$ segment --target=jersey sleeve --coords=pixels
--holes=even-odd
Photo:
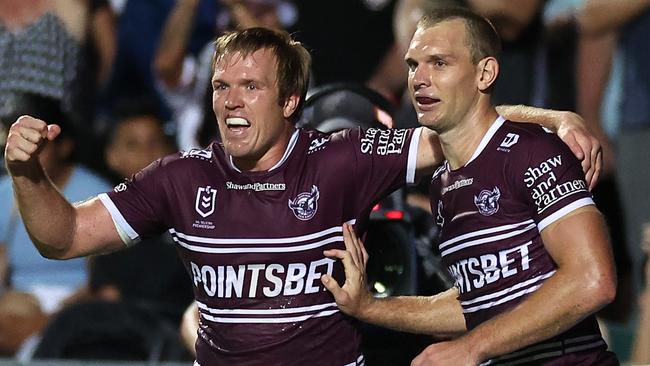
[[[163,219],[168,210],[166,196],[163,187],[168,169],[164,167],[161,160],[157,160],[125,182],[119,184],[110,192],[98,195],[101,201],[108,210],[123,241],[128,245],[138,242],[143,237],[148,237],[163,232],[167,227]]]
[[[377,200],[396,189],[408,184],[414,183],[415,179],[416,161],[421,128],[415,129],[392,129],[388,130],[372,129],[363,130],[359,129],[350,130],[347,138],[351,141],[353,161],[352,177],[356,188],[356,192],[362,197],[366,197],[372,202]]]
[[[527,153],[519,154],[522,158],[518,162],[516,170],[516,184],[529,203],[532,210],[532,214],[540,232],[546,227],[571,212],[581,207],[594,204],[591,194],[588,189],[580,163],[566,145],[554,134],[548,133],[544,135],[534,137],[530,144],[526,145]]]

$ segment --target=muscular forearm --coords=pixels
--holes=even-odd
[[[568,217],[546,228],[542,233],[545,246],[558,266],[555,274],[546,280],[542,286],[513,309],[485,322],[463,337],[467,344],[476,345],[476,352],[481,360],[508,353],[547,339],[568,329],[613,300],[615,293],[616,282],[613,261],[608,243],[604,220],[592,205],[577,210]]]
[[[373,299],[369,305],[364,307],[363,312],[357,316],[363,321],[391,329],[413,333],[428,334],[440,337],[452,337],[466,332],[466,327],[461,306],[457,299],[458,294],[457,289],[453,288],[437,295],[429,297],[415,297],[411,296],[399,297],[391,297],[384,299]]]
[[[198,0],[178,0],[176,6],[173,10],[163,30],[154,63],[155,69],[162,81],[171,87],[178,85],[182,70],[183,61],[186,53],[187,46],[194,24],[195,15],[198,4]]]
[[[588,0],[578,14],[578,20],[581,31],[587,34],[599,34],[618,30],[628,22],[633,19],[650,6],[650,0],[630,0],[622,1],[600,0]]]
[[[16,198],[21,215],[26,228],[35,246],[43,256],[53,258],[60,257],[72,243],[74,236],[75,218],[76,214],[74,208],[61,194],[45,174],[40,166],[33,167],[28,174],[13,176],[13,185]]]
[[[484,360],[515,351],[544,340],[565,331],[604,305],[602,301],[595,301],[592,293],[579,281],[558,271],[554,276],[550,278],[532,295],[513,310],[498,316],[484,323],[464,336],[467,343],[476,345],[480,359]]]

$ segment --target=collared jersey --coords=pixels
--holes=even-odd
[[[204,365],[354,365],[364,363],[359,347],[359,335],[352,320],[339,311],[332,296],[320,282],[320,276],[328,272],[341,283],[345,280],[341,262],[324,257],[323,250],[344,247],[341,225],[346,221],[363,225],[373,204],[394,190],[414,180],[416,156],[420,130],[350,130],[329,134],[300,129],[295,132],[281,161],[267,172],[245,172],[238,170],[221,144],[215,143],[205,150],[195,150],[163,158],[136,175],[131,181],[100,197],[128,242],[169,229],[193,281],[195,295],[200,311],[200,328],[197,346],[197,364]]]
[[[484,322],[514,307],[541,287],[545,280],[554,275],[557,267],[541,240],[540,231],[572,211],[584,206],[593,204],[580,164],[565,144],[555,135],[534,124],[512,123],[499,117],[489,129],[467,164],[453,171],[446,161],[434,174],[431,185],[431,205],[435,220],[440,229],[439,248],[443,262],[453,276],[468,329],[472,329]],[[562,356],[586,351],[598,355],[606,349],[594,317],[590,316],[558,336],[516,352],[490,360],[485,364],[540,364],[554,358],[578,356]],[[579,357],[570,362],[557,364],[579,364]]]

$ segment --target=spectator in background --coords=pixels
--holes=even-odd
[[[178,256],[168,232],[160,236],[151,238],[125,250],[92,258],[90,270],[90,290],[98,298],[109,301],[121,301],[133,303],[143,306],[174,323],[174,327],[178,327],[182,313],[193,298],[191,282]],[[117,104],[115,112],[116,122],[106,148],[106,160],[109,168],[120,181],[129,178],[155,160],[171,153],[175,150],[170,137],[165,134],[161,120],[152,103],[144,99],[122,100]]]
[[[647,188],[650,183],[650,173],[645,169],[639,169],[647,159],[648,151],[647,141],[650,137],[650,75],[646,63],[650,55],[650,45],[647,38],[650,33],[650,0],[631,0],[623,2],[613,2],[597,0],[586,0],[577,15],[581,34],[580,57],[578,65],[579,79],[582,85],[579,89],[583,96],[581,101],[586,120],[598,134],[606,137],[604,146],[610,157],[605,159],[605,173],[618,181],[621,188],[622,207],[628,251],[631,255],[631,265],[627,265],[632,293],[636,295],[641,288],[637,274],[643,272],[642,229],[642,225],[650,220],[650,201],[647,194]],[[617,83],[620,94],[612,108],[614,112],[606,115],[617,117],[614,124],[611,117],[601,119],[599,108],[603,101],[608,80]],[[624,327],[611,329],[620,333],[618,337],[612,331],[614,344],[619,343],[620,353],[625,356],[630,349],[634,324],[627,323]]]
[[[217,135],[216,126],[211,108],[212,94],[210,83],[211,71],[210,67],[214,50],[211,41],[197,54],[190,51],[191,31],[197,26],[201,9],[199,0],[177,0],[164,26],[153,64],[159,90],[172,111],[172,117],[177,125],[177,143],[182,150],[205,146]],[[272,29],[282,29],[293,23],[296,11],[289,2],[278,0],[222,0],[218,2],[224,7],[219,10],[216,26],[210,33],[216,36],[228,30],[241,29],[260,26]]]
[[[603,177],[593,191],[594,201],[605,217],[609,228],[617,272],[617,293],[614,301],[598,312],[601,329],[610,346],[622,359],[626,358],[627,352],[619,346],[625,338],[630,338],[616,332],[630,318],[633,306],[633,275],[632,266],[625,229],[626,225],[622,204],[620,189],[616,175],[614,142],[616,137],[616,130],[610,127],[615,124],[611,113],[607,109],[616,94],[604,92],[607,81],[607,71],[614,49],[615,41],[614,37],[592,37],[580,32],[576,16],[584,4],[584,0],[560,1],[553,0],[547,2],[544,12],[545,40],[547,48],[548,86],[549,103],[556,108],[565,108],[578,111],[597,134],[604,147],[604,166]],[[564,62],[553,62],[558,59],[567,60]],[[600,62],[593,61],[598,59],[607,60]]]
[[[77,1],[55,0],[5,0],[0,3],[0,67],[3,71],[0,75],[0,117],[5,117],[14,113],[16,99],[25,92],[51,98],[61,103],[62,109],[79,134],[88,135],[92,133],[96,89],[106,81],[112,67],[115,44],[115,35],[113,14],[106,0],[85,0]],[[77,150],[84,150],[83,157],[93,157],[92,142],[87,138],[77,142]]]
[[[141,95],[150,95],[154,96],[157,108],[165,120],[169,119],[171,115],[169,106],[156,88],[156,79],[153,71],[154,59],[166,22],[174,17],[174,9],[181,0],[128,0],[122,10],[118,21],[117,42],[117,48],[114,69],[107,87],[103,95],[101,115],[110,116],[111,107],[125,97],[137,97]],[[193,55],[197,55],[206,43],[213,38],[217,15],[221,10],[219,2],[215,0],[197,0],[196,4],[198,9],[195,20],[190,28],[186,30],[188,38],[186,52]],[[184,30],[178,29],[178,35],[184,34]],[[101,127],[110,128],[107,124]]]
[[[45,260],[35,249],[24,226],[15,203],[11,179],[3,176],[0,180],[0,251],[0,271],[5,277],[0,279],[7,287],[7,292],[3,296],[9,296],[1,302],[0,317],[11,318],[16,326],[0,328],[1,337],[12,344],[0,344],[0,349],[5,354],[11,354],[16,351],[15,346],[21,344],[25,337],[38,330],[43,324],[44,317],[58,309],[64,301],[69,301],[83,291],[87,282],[86,259],[77,259],[65,262]],[[15,118],[23,114],[33,114],[56,121],[65,126],[65,131],[60,139],[44,146],[39,160],[52,181],[68,199],[75,202],[83,200],[111,188],[108,183],[87,169],[75,163],[75,135],[67,117],[61,110],[58,101],[50,98],[28,94],[16,96]],[[14,291],[22,293],[15,296]],[[20,309],[20,313],[16,313],[15,309]]]

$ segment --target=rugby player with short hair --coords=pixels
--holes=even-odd
[[[418,173],[430,172],[443,161],[435,133],[421,130],[346,130],[331,134],[295,128],[294,122],[300,112],[307,89],[310,60],[308,52],[285,32],[253,28],[224,35],[216,41],[213,76],[213,105],[222,141],[203,149],[174,154],[158,160],[111,192],[72,206],[55,190],[35,158],[41,144],[54,139],[60,130],[57,126],[29,117],[21,117],[11,128],[6,150],[7,166],[12,176],[21,213],[37,248],[45,257],[63,259],[113,251],[169,229],[192,280],[201,317],[197,350],[197,365],[356,365],[365,363],[354,321],[339,311],[331,294],[321,285],[320,276],[326,274],[343,281],[343,265],[323,255],[323,250],[344,248],[341,223],[354,223],[362,229],[372,205],[400,186],[413,181]],[[583,155],[589,176],[598,170],[593,163],[598,149],[591,151],[591,138],[579,123],[565,121],[565,115],[549,112],[565,138]]]
[[[450,337],[455,339],[430,345],[413,361],[412,365],[562,365],[618,365],[615,355],[608,351],[593,313],[614,299],[616,279],[605,222],[593,202],[578,161],[558,138],[537,125],[512,123],[498,114],[491,101],[490,91],[498,76],[499,37],[489,22],[468,10],[451,8],[437,10],[421,19],[405,58],[409,68],[409,90],[421,125],[437,132],[446,160],[433,176],[431,184],[431,208],[440,233],[438,245],[443,261],[457,281],[452,289],[432,297],[398,297],[376,300],[367,292],[363,275],[367,254],[347,228],[346,251],[336,250],[325,252],[329,256],[343,259],[347,279],[342,288],[328,275],[322,280],[332,292],[343,311],[365,321],[401,330]]]

